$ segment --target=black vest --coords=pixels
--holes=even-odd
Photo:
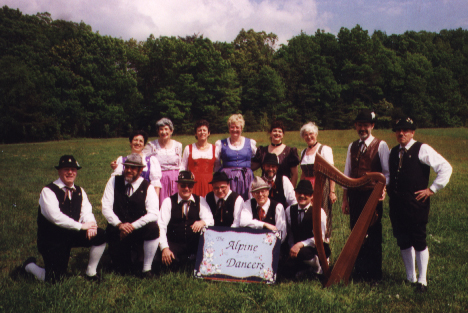
[[[415,198],[414,192],[428,188],[430,170],[430,166],[427,165],[420,162],[418,156],[422,143],[416,141],[404,155],[403,158],[402,168],[399,170],[399,153],[400,145],[398,145],[391,150],[389,158],[390,181],[389,186],[389,196],[393,195],[410,199]],[[429,205],[429,198],[423,203]]]
[[[195,222],[200,220],[200,196],[193,195],[195,202],[191,201],[190,206],[187,217],[183,217],[182,212],[182,201],[179,203],[177,203],[178,199],[178,192],[170,197],[171,201],[171,218],[167,227],[167,239],[172,242],[182,244],[198,244],[199,233],[194,233],[191,228],[191,225]]]
[[[295,243],[300,242],[310,238],[314,237],[313,230],[313,221],[312,206],[309,207],[305,213],[301,222],[302,223],[298,223],[298,204],[290,206],[291,230],[293,237]]]
[[[266,215],[262,222],[268,223],[269,224],[276,225],[276,208],[279,203],[277,201],[270,199],[270,206]],[[253,219],[256,219],[260,221],[257,210],[257,201],[253,198],[250,200],[251,204]]]
[[[67,197],[64,202],[65,192],[59,187],[53,183],[48,184],[44,187],[48,188],[54,192],[56,196],[59,203],[59,207],[61,212],[76,221],[79,221],[81,212],[82,200],[82,194],[80,186],[75,185],[75,190],[72,195],[72,201]],[[68,230],[64,228],[60,227],[53,223],[49,221],[42,215],[40,205],[38,211],[38,217],[37,221],[38,225],[38,243],[45,241],[52,241],[59,236],[64,236]]]
[[[137,220],[143,216],[147,214],[146,206],[145,204],[149,182],[143,180],[138,189],[134,191],[132,195],[129,198],[126,193],[125,176],[115,176],[114,201],[113,210],[121,222],[126,223],[131,223]]]
[[[283,176],[278,176],[277,174],[274,184],[274,189],[273,187],[270,189],[269,196],[270,199],[280,203],[285,207],[287,207],[287,203],[286,198],[284,193],[283,180]]]
[[[214,226],[223,226],[230,227],[234,221],[234,209],[235,203],[240,194],[232,191],[225,201],[222,215],[223,219],[221,223],[221,212],[217,210],[217,204],[215,200],[214,192],[212,191],[206,195],[206,200],[209,206],[211,211],[214,218]]]

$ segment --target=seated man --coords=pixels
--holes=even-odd
[[[38,237],[37,241],[38,249],[44,259],[45,269],[37,266],[35,258],[31,257],[23,264],[24,270],[39,279],[54,283],[65,275],[72,247],[91,247],[88,266],[85,277],[90,280],[99,281],[100,279],[96,272],[99,261],[105,249],[105,231],[98,228],[92,211],[92,207],[84,190],[80,187],[74,184],[77,174],[77,170],[82,169],[72,155],[63,155],[59,161],[59,165],[55,167],[58,171],[59,179],[45,186],[40,193],[38,219]]]
[[[267,153],[262,164],[262,168],[264,173],[263,179],[269,184],[271,188],[269,194],[269,198],[274,200],[280,203],[285,207],[295,204],[296,200],[294,192],[294,187],[287,176],[278,177],[277,174],[279,168],[278,155],[271,153]]]
[[[132,246],[143,243],[144,256],[143,260],[142,277],[153,277],[151,270],[152,263],[159,244],[159,228],[157,223],[159,214],[158,207],[159,199],[153,186],[147,181],[140,177],[141,172],[145,166],[140,155],[132,152],[127,158],[124,164],[124,175],[113,176],[109,180],[106,186],[102,200],[102,212],[108,221],[108,225],[106,230],[109,247],[109,251],[114,269],[121,273],[127,273],[130,269],[132,263],[131,258],[131,254]]]
[[[209,183],[213,185],[213,190],[206,195],[206,200],[211,210],[214,220],[214,226],[239,227],[240,221],[240,214],[244,200],[240,195],[230,189],[230,185],[229,181],[232,180],[223,172],[214,172],[212,181]]]
[[[161,206],[160,231],[160,248],[162,252],[162,263],[169,267],[175,260],[176,266],[193,259],[197,252],[200,234],[200,231],[205,227],[214,225],[213,217],[205,198],[195,195],[192,193],[195,182],[193,174],[189,171],[180,171],[177,182],[178,193],[175,194],[164,200]]]
[[[284,242],[286,235],[286,225],[284,208],[282,204],[269,198],[268,196],[270,188],[269,184],[259,177],[256,177],[252,183],[250,189],[253,198],[244,202],[243,207],[241,211],[240,224],[241,227],[249,227],[257,229],[265,228],[274,231],[279,231],[281,234],[282,242]]]
[[[297,199],[298,204],[292,205],[286,209],[286,217],[289,237],[288,242],[290,248],[289,257],[286,263],[286,273],[290,274],[297,274],[303,271],[312,270],[316,273],[322,274],[322,270],[319,261],[314,239],[312,219],[312,210],[313,188],[310,180],[301,180],[295,190],[295,194]],[[328,243],[325,242],[325,238],[327,217],[323,209],[321,209],[321,218],[322,238],[324,242],[325,253],[328,258],[331,253]]]

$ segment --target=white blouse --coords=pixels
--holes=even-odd
[[[192,145],[192,159],[204,159],[211,160],[213,157],[213,145],[209,143],[209,148],[204,150],[200,150],[198,149],[196,144],[194,142]],[[188,163],[190,152],[189,146],[187,145],[184,149],[180,170],[189,170],[188,167]],[[215,158],[218,159],[219,157],[219,153],[215,148]]]
[[[162,148],[159,144],[157,138],[156,140],[149,142],[146,146],[143,151],[146,155],[154,155],[158,160],[160,164],[162,171],[175,170],[180,170],[181,163],[182,159],[181,160],[182,152],[182,145],[181,143],[171,139],[171,148]]]
[[[333,165],[334,164],[333,157],[333,153],[331,147],[330,147],[323,145],[322,151],[321,152],[321,156],[329,163]],[[309,155],[305,154],[303,160],[302,158],[301,164],[314,164],[315,162],[315,157],[317,152],[320,148],[321,144],[319,144],[319,146],[316,150],[314,154]],[[302,156],[302,151],[301,154]]]

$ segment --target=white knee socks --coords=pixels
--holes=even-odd
[[[400,250],[405,267],[406,271],[407,279],[409,282],[414,283],[417,281],[415,267],[415,251],[413,247],[404,250]]]
[[[155,255],[157,251],[159,244],[159,238],[158,238],[154,240],[144,241],[144,245],[143,247],[144,251],[144,255],[143,268],[142,272],[146,272],[151,270],[152,263]]]
[[[45,269],[40,267],[34,263],[30,263],[25,267],[25,271],[29,273],[34,275],[38,280],[44,281],[45,279]]]
[[[99,246],[92,246],[90,249],[90,253],[88,265],[86,272],[86,275],[91,276],[93,276],[97,274],[96,270],[101,257],[104,252],[106,245],[106,243],[103,244]]]
[[[427,270],[429,257],[429,252],[427,246],[426,249],[422,251],[416,251],[416,260],[419,272],[419,277],[418,282],[423,285],[427,286],[427,282],[426,277]]]

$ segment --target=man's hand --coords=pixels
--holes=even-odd
[[[92,221],[90,222],[88,222],[81,224],[81,230],[84,230],[93,229],[97,230],[97,226],[96,222]]]
[[[127,236],[133,232],[134,228],[132,224],[130,223],[122,223],[118,225],[118,227],[120,231],[120,238],[121,240],[125,238]]]
[[[382,192],[381,198],[379,198],[379,201],[384,201],[386,196],[386,186],[385,186]]]
[[[175,258],[174,254],[172,252],[169,248],[164,248],[162,252],[162,263],[166,265],[167,266],[169,266]]]
[[[273,225],[268,223],[264,223],[263,228],[270,229],[268,230],[274,231],[278,231],[277,227]]]
[[[110,165],[113,171],[114,170],[116,169],[118,165],[116,160],[115,160],[111,162]]]
[[[195,233],[200,231],[204,226],[205,228],[206,223],[204,221],[200,220],[195,222],[191,225],[192,230],[195,232]]]
[[[342,213],[348,215],[349,213],[349,203],[347,198],[343,197],[342,206]]]
[[[420,190],[415,192],[416,196],[417,194],[416,199],[417,201],[422,200],[423,203],[431,196],[435,193],[429,188],[425,188],[427,189]]]
[[[86,238],[89,240],[90,240],[97,235],[97,228],[91,228],[87,230],[86,234]]]
[[[290,253],[290,257],[292,258],[296,258],[301,248],[305,246],[304,245],[302,242],[297,242],[292,248],[291,246]]]
[[[337,197],[335,193],[336,192],[330,192],[329,194],[329,198],[333,205],[337,200]]]

